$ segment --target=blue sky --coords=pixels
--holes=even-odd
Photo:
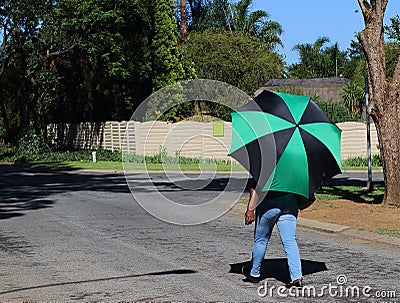
[[[284,44],[284,48],[279,47],[277,50],[286,56],[286,60],[289,65],[299,61],[298,52],[291,49],[297,44],[313,43],[320,37],[324,36],[330,39],[329,46],[337,42],[340,50],[346,50],[350,45],[351,40],[355,39],[355,33],[361,31],[364,27],[362,15],[357,0],[337,0],[333,1],[319,0],[259,0],[253,0],[253,5],[251,11],[259,9],[265,10],[270,16],[271,20],[279,22],[282,25],[284,32],[281,38]],[[389,0],[385,15],[385,23],[388,23],[390,18],[400,13],[400,0]]]

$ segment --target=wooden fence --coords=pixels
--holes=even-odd
[[[48,133],[52,141],[72,148],[95,149],[102,148],[112,150],[118,149],[126,153],[142,155],[153,155],[158,153],[162,150],[172,156],[178,155],[190,157],[211,157],[217,159],[231,159],[227,155],[230,149],[232,132],[231,123],[225,122],[213,122],[209,123],[184,121],[178,123],[156,122],[144,122],[126,121],[120,122],[113,121],[102,123],[60,124],[48,125]],[[346,122],[337,124],[342,131],[341,144],[341,156],[342,160],[353,157],[367,157],[366,124],[357,122]],[[377,134],[374,124],[371,124],[371,144],[372,154],[379,154]]]

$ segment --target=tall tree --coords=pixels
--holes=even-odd
[[[235,31],[245,35],[255,36],[263,43],[265,48],[272,50],[278,45],[284,45],[280,37],[283,32],[282,26],[278,22],[270,20],[270,16],[266,11],[262,10],[251,11],[251,6],[254,0],[241,0],[234,2],[227,0],[212,0],[208,1],[200,0],[188,0],[190,11],[190,22],[189,27],[190,31],[200,32],[212,28],[231,32]]]
[[[186,0],[180,0],[180,23],[181,35],[181,39],[182,41],[186,41],[187,37],[187,13],[186,4]]]
[[[384,26],[385,31],[389,39],[394,41],[396,42],[400,42],[400,16],[398,15],[395,16],[390,18],[390,24]]]
[[[291,77],[298,78],[308,78],[333,77],[343,75],[345,63],[347,62],[347,55],[346,51],[340,51],[337,43],[331,46],[326,46],[330,41],[328,37],[320,37],[312,44],[308,43],[295,45],[293,49],[298,51],[300,56],[300,63],[297,63],[290,66],[289,70]]]
[[[400,126],[399,122],[400,118],[400,53],[398,53],[396,66],[391,81],[387,81],[386,72],[385,46],[384,39],[384,27],[383,22],[388,0],[357,0],[363,15],[365,27],[360,33],[360,40],[364,50],[367,64],[370,97],[369,105],[367,109],[374,121],[377,129],[381,154],[382,155],[384,179],[385,184],[384,205],[400,206]]]
[[[178,42],[178,33],[174,8],[174,0],[155,0],[146,4],[151,15],[150,52],[151,74],[152,92],[156,92],[171,85],[178,83],[181,81],[195,78],[195,73],[191,63],[186,60],[183,55],[183,51]],[[159,94],[154,94],[148,104],[148,109],[146,115],[146,119],[152,119],[166,112],[169,108],[176,100],[172,97],[168,100],[162,97],[158,98]],[[175,88],[171,88],[171,96],[180,95],[175,92]]]
[[[2,99],[0,103],[1,122],[0,128],[7,139],[16,137],[21,128],[34,126],[40,131],[46,130],[45,125],[50,122],[102,121],[112,119],[129,119],[135,106],[151,93],[150,25],[148,12],[139,0],[115,0],[109,1],[87,0],[83,1],[73,0],[47,1],[6,0],[0,11],[0,28],[4,38],[0,50],[0,86]]]
[[[152,69],[153,75],[152,79],[153,87],[153,91],[156,91],[171,84],[173,84],[185,78],[185,73],[183,65],[180,59],[181,53],[178,45],[176,21],[174,13],[174,0],[154,0],[150,6],[150,12],[153,17],[152,24],[153,34],[151,38]]]
[[[273,49],[277,45],[283,46],[283,43],[279,36],[283,33],[282,25],[275,21],[271,21],[268,13],[263,10],[250,11],[253,0],[240,0],[232,5],[232,9],[230,9],[232,23],[231,26],[234,30],[246,35],[256,36],[261,42],[265,43],[268,49]]]
[[[283,73],[284,65],[282,56],[266,49],[260,41],[254,37],[250,36],[245,36],[238,32],[217,32],[210,29],[200,33],[191,33],[188,38],[186,52],[188,59],[194,62],[197,74],[200,78],[216,80],[226,82],[239,88],[249,94],[253,94],[261,85],[270,79],[283,77]]]
[[[15,87],[16,91],[14,97],[16,111],[12,114],[18,117],[18,127],[27,128],[35,122],[37,105],[34,98],[31,94],[35,84],[33,76],[36,70],[30,59],[30,55],[34,45],[38,40],[37,32],[45,15],[51,10],[51,3],[45,0],[35,1],[29,1],[15,0],[13,1],[3,1],[0,10],[0,27],[2,36],[2,40],[0,50],[0,80],[4,80],[3,78],[6,74],[15,73],[18,79],[18,87]],[[5,137],[9,140],[14,140],[19,130],[11,128],[10,119],[7,111],[8,103],[3,94],[0,108],[3,122],[6,132]]]
[[[297,63],[290,66],[289,71],[291,76],[295,78],[307,78],[330,77],[338,76],[343,73],[347,55],[346,51],[340,51],[336,42],[333,46],[326,46],[330,41],[328,37],[320,37],[312,44],[308,43],[295,45],[293,49],[299,51],[300,63]]]

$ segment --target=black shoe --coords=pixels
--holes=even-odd
[[[261,281],[261,277],[254,277],[250,275],[244,279],[243,278],[243,282],[255,283],[255,284],[260,282]]]
[[[302,277],[295,280],[294,281],[287,284],[286,285],[287,288],[295,287],[298,288],[302,288],[303,286],[303,278]]]
[[[241,269],[242,274],[246,277],[250,276],[250,268],[248,266],[244,265],[243,265]]]

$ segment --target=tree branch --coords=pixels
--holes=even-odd
[[[73,44],[65,50],[61,51],[58,51],[50,53],[47,54],[43,61],[44,62],[53,57],[56,57],[69,52],[73,50],[73,49],[76,45],[76,43]]]
[[[363,15],[371,9],[371,7],[368,1],[364,0],[358,0],[359,5],[362,11]]]

